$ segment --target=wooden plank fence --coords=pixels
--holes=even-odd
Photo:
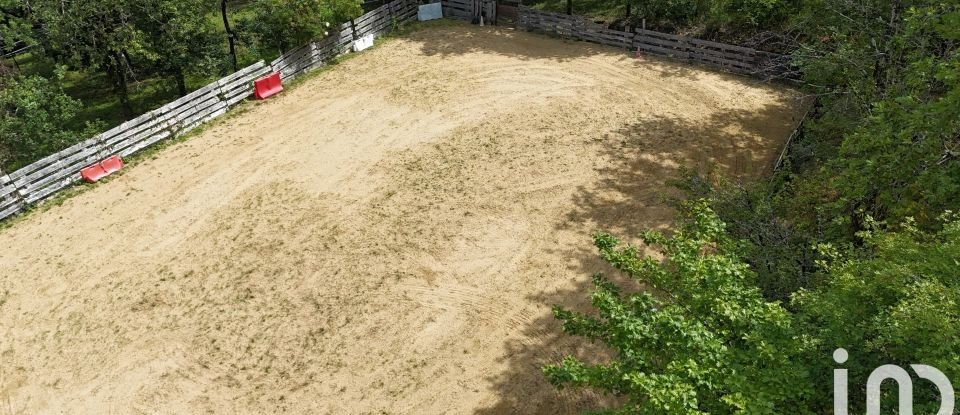
[[[376,8],[352,21],[331,29],[331,34],[325,38],[291,50],[269,64],[261,61],[192,92],[185,96],[82,142],[76,144],[6,175],[0,173],[0,221],[21,211],[27,206],[44,200],[81,180],[80,170],[112,155],[129,156],[165,139],[182,135],[200,125],[226,113],[229,109],[253,94],[252,81],[272,72],[280,72],[283,79],[290,79],[322,65],[335,57],[348,51],[355,40],[368,34],[380,36],[390,31],[394,25],[416,18],[418,1],[414,0],[396,0]]]
[[[416,19],[417,11],[419,2],[415,0],[397,0],[378,7],[351,21],[345,23],[339,27],[332,27],[328,36],[323,39],[301,46],[283,54],[271,63],[272,70],[281,73],[281,79],[286,81],[324,65],[333,58],[349,51],[354,41],[367,35],[371,34],[376,38],[388,33],[395,25]]]
[[[474,7],[477,0],[441,0],[444,17],[471,20],[474,14]]]
[[[535,10],[522,4],[519,8],[519,26],[536,29],[590,42],[663,56],[718,68],[730,72],[764,78],[785,77],[793,72],[788,57],[740,46],[726,44],[647,30],[640,30],[635,33],[608,29],[581,16]]]
[[[269,68],[261,61],[238,72],[208,85],[181,98],[113,128],[90,139],[83,141],[28,165],[0,179],[0,220],[17,212],[27,205],[41,201],[80,180],[80,170],[113,154],[128,156],[164,139],[181,135],[203,123],[225,113],[227,109],[253,93],[249,82],[269,72]]]
[[[493,0],[441,0],[441,4],[443,9],[444,17],[465,20],[472,20],[478,8],[484,16],[485,24],[495,24],[497,17],[497,2]]]

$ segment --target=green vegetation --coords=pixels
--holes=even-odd
[[[889,230],[876,223],[859,235],[865,248],[845,255],[829,247],[822,247],[821,283],[799,291],[789,305],[763,298],[754,272],[744,259],[742,242],[730,237],[724,224],[705,200],[686,205],[681,226],[670,238],[654,231],[643,235],[645,245],[659,247],[665,259],[639,256],[637,246],[622,247],[614,237],[600,233],[594,238],[602,259],[651,289],[629,294],[601,275],[594,277],[596,290],[591,298],[597,314],[575,313],[558,307],[555,311],[566,332],[606,344],[617,353],[614,361],[607,364],[588,364],[571,357],[544,369],[549,380],[560,387],[587,386],[628,398],[625,404],[611,413],[666,414],[742,413],[759,414],[795,413],[800,414],[827,413],[832,409],[832,371],[839,366],[831,358],[833,350],[843,347],[852,351],[847,367],[853,380],[864,382],[871,371],[884,364],[908,365],[919,362],[941,368],[950,379],[960,375],[956,362],[960,333],[960,278],[955,271],[960,255],[960,221],[954,213],[941,216],[939,232],[924,232],[909,222]],[[918,387],[914,397],[918,410],[933,414],[939,406],[939,395],[933,387]],[[866,394],[853,382],[849,393],[856,412],[862,413]],[[895,396],[885,396],[887,408],[895,405]]]
[[[658,0],[652,1],[614,0],[536,0],[525,4],[537,9],[565,13],[569,4],[573,14],[589,16],[599,21],[610,22],[617,26],[639,27],[644,20],[648,28],[664,31],[681,31],[705,38],[723,38],[742,39],[759,32],[784,27],[791,15],[800,9],[802,1],[793,0]]]
[[[8,165],[20,158],[39,159],[73,143],[76,135],[91,136],[97,133],[98,125],[90,124],[79,130],[68,129],[68,121],[73,118],[81,106],[80,102],[67,96],[58,84],[63,77],[63,69],[58,69],[53,81],[39,76],[19,77],[3,80],[0,84],[0,139],[0,164]]]
[[[258,44],[265,48],[274,48],[278,53],[306,43],[311,40],[325,37],[331,29],[338,30],[339,23],[361,15],[360,2],[320,2],[313,0],[259,0],[250,5],[250,12],[259,18],[243,21],[242,27],[256,39]]]
[[[649,285],[657,295],[646,292],[624,293],[612,282],[599,275],[594,277],[596,288],[592,300],[599,313],[595,316],[576,313],[557,307],[555,313],[563,322],[565,331],[607,344],[617,352],[617,360],[607,365],[588,365],[570,357],[558,365],[545,367],[545,372],[552,383],[561,386],[590,386],[628,397],[621,413],[724,413],[740,411],[747,413],[778,413],[784,403],[803,402],[813,395],[810,368],[801,358],[805,346],[789,312],[776,303],[765,301],[755,283],[755,276],[738,255],[738,244],[726,235],[724,225],[704,202],[690,205],[688,222],[669,238],[654,231],[642,236],[646,244],[661,247],[666,262],[650,257],[640,258],[635,247],[620,248],[617,240],[609,235],[597,234],[594,241],[603,259],[629,276]]]
[[[589,387],[622,397],[611,413],[688,414],[717,413],[826,413],[832,411],[833,350],[849,349],[851,413],[864,413],[866,377],[879,365],[933,364],[955,380],[960,379],[960,217],[952,211],[960,202],[960,5],[932,0],[658,0],[639,2],[585,0],[574,3],[574,11],[631,25],[644,18],[650,27],[720,38],[754,39],[759,47],[792,52],[804,89],[819,101],[781,171],[762,183],[731,183],[720,177],[688,176],[679,183],[691,202],[682,204],[676,230],[669,235],[653,232],[642,235],[643,244],[660,249],[663,259],[639,255],[640,247],[624,246],[613,236],[600,233],[594,239],[603,259],[646,288],[633,291],[610,277],[595,276],[594,312],[584,314],[557,307],[555,313],[568,333],[606,344],[614,354],[603,364],[569,358],[543,368],[548,380],[560,387]],[[0,64],[0,168],[9,171],[88,137],[98,129],[159,105],[234,69],[218,4],[196,0],[96,1],[77,2],[0,0],[0,47],[8,51],[25,44],[39,45],[16,61]],[[355,1],[254,0],[230,4],[239,64],[273,56],[322,34],[361,11]],[[930,385],[916,383],[916,411],[934,412],[940,395]],[[565,0],[541,0],[535,7],[565,11]],[[895,392],[884,389],[885,407],[893,404]]]
[[[685,205],[678,229],[669,239],[658,234],[644,234],[644,242],[661,248],[666,262],[637,257],[637,248],[619,248],[615,239],[601,234],[596,240],[602,258],[651,288],[648,293],[630,293],[599,277],[593,300],[598,312],[585,315],[556,310],[567,332],[608,344],[616,356],[605,365],[591,365],[572,359],[544,368],[549,379],[559,386],[587,386],[625,397],[625,404],[612,413],[828,413],[832,411],[832,370],[842,367],[850,371],[850,413],[864,413],[866,377],[880,365],[932,364],[955,381],[960,378],[960,275],[960,221],[952,211],[960,202],[960,5],[933,1],[873,1],[817,0],[793,3],[777,38],[795,38],[792,48],[807,92],[818,97],[818,104],[780,172],[769,183],[729,183],[721,177],[686,177],[680,185],[696,203]],[[939,393],[928,383],[915,382],[915,411],[933,414],[939,406]],[[841,366],[830,357],[837,347],[850,351],[850,360]],[[885,388],[882,396],[886,409],[896,406],[895,390]],[[681,18],[673,23],[679,27],[689,24]]]
[[[61,134],[49,138],[46,143],[11,145],[15,137],[0,141],[0,170],[11,171],[49,153],[89,138],[87,125],[111,126],[160,106],[233,71],[234,67],[219,2],[195,0],[100,1],[66,2],[43,0],[28,2],[0,0],[0,49],[6,53],[27,45],[34,45],[27,53],[0,62],[0,71],[5,87],[24,87],[31,76],[49,79],[62,92],[80,104],[56,118]],[[323,35],[325,29],[360,14],[360,2],[349,0],[303,1],[298,0],[252,0],[226,2],[228,18],[236,35],[237,64],[242,65],[276,57],[284,50]],[[7,94],[22,95],[26,93],[8,91]],[[55,68],[66,68],[55,76]]]

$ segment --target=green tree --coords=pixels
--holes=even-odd
[[[69,97],[64,93],[57,82],[64,72],[60,69],[54,82],[38,76],[11,77],[0,80],[0,165],[7,171],[12,171],[24,165],[60,150],[79,141],[93,136],[99,125],[89,123],[86,128],[80,131],[67,130],[64,125],[69,125],[81,106],[80,102]]]
[[[204,74],[215,73],[223,67],[225,56],[221,46],[222,35],[218,32],[208,17],[216,11],[214,3],[200,0],[146,0],[140,6],[143,12],[138,18],[138,25],[144,33],[147,43],[146,53],[154,68],[162,74],[172,77],[176,83],[180,96],[187,95],[186,74],[191,73]]]
[[[29,10],[23,3],[12,0],[0,0],[0,55],[12,52],[19,47],[24,47],[33,43],[32,36],[32,26],[28,18]],[[3,75],[10,70],[5,67],[3,59],[0,59],[0,76],[5,76]]]
[[[957,268],[960,261],[960,217],[949,212],[939,217],[941,229],[934,232],[920,231],[911,220],[891,230],[884,230],[880,224],[870,222],[869,230],[861,232],[866,250],[845,252],[827,244],[819,248],[827,253],[823,266],[828,277],[822,287],[801,292],[796,299],[799,323],[816,343],[807,359],[819,379],[830,379],[833,367],[822,363],[836,348],[846,348],[850,353],[850,360],[842,366],[850,371],[850,400],[862,414],[865,398],[863,386],[870,373],[882,364],[896,364],[904,367],[919,363],[937,367],[956,383],[960,376],[960,284]],[[929,384],[918,382],[915,387],[915,408],[918,413],[935,413],[939,405],[939,393]],[[818,396],[831,397],[830,384],[821,381]],[[895,407],[895,402],[888,402],[885,407]]]
[[[821,94],[822,115],[813,122],[805,135],[806,159],[798,158],[799,177],[790,185],[793,195],[784,213],[809,232],[823,232],[827,240],[856,240],[856,233],[864,229],[864,219],[868,216],[881,220],[914,217],[920,226],[932,226],[940,212],[960,204],[960,55],[957,48],[960,43],[960,10],[956,4],[929,2],[907,2],[885,1],[851,2],[829,0],[815,2],[804,21],[810,39],[796,55],[814,92]]]
[[[644,244],[659,247],[665,260],[639,256],[637,246],[624,247],[612,236],[600,233],[593,238],[602,259],[650,288],[649,292],[627,293],[601,275],[594,276],[596,290],[591,299],[598,315],[580,314],[556,307],[555,314],[562,321],[564,332],[604,343],[617,353],[614,361],[607,364],[589,364],[568,356],[561,364],[546,366],[544,370],[551,383],[560,386],[588,386],[627,398],[626,404],[611,413],[666,414],[743,413],[805,413],[803,402],[810,398],[813,388],[808,368],[797,358],[802,355],[804,345],[788,311],[779,304],[765,301],[756,285],[755,275],[737,254],[739,245],[726,236],[725,226],[702,201],[690,205],[688,219],[671,238],[655,231],[642,234]]]
[[[869,230],[860,232],[866,246],[855,248],[821,245],[820,280],[824,282],[815,288],[798,291],[790,310],[762,298],[752,272],[737,253],[742,245],[728,238],[725,226],[703,201],[691,204],[685,222],[670,239],[656,232],[643,234],[643,243],[660,247],[664,258],[639,257],[637,247],[620,248],[617,239],[600,233],[594,239],[603,259],[647,287],[645,292],[627,293],[603,276],[595,276],[596,290],[592,297],[596,314],[575,313],[558,307],[555,311],[565,332],[604,343],[616,353],[612,362],[592,365],[570,357],[544,368],[547,378],[557,386],[586,386],[624,397],[624,404],[608,412],[626,414],[827,413],[833,408],[832,371],[840,367],[850,370],[850,413],[865,412],[865,385],[870,372],[884,364],[907,366],[920,363],[937,367],[954,380],[960,376],[960,277],[955,270],[960,261],[960,216],[949,212],[940,216],[940,231],[922,231],[911,220],[891,229],[869,220]],[[915,411],[932,414],[939,407],[940,393],[930,384],[916,384]],[[838,347],[850,351],[850,360],[841,366],[830,358]],[[894,407],[896,395],[884,396],[884,407]]]
[[[242,30],[251,33],[263,50],[271,50],[281,53],[289,49],[323,37],[334,27],[342,22],[359,16],[362,11],[360,1],[348,0],[255,0],[251,6],[253,18],[242,21]]]
[[[44,27],[43,36],[40,40],[49,53],[77,68],[86,68],[106,71],[113,79],[114,89],[125,111],[130,115],[134,112],[129,98],[128,75],[133,70],[130,60],[131,54],[141,54],[146,51],[147,44],[143,31],[135,24],[141,11],[137,6],[141,3],[130,0],[102,1],[68,1],[38,0],[33,4],[35,20]]]
[[[18,43],[32,43],[32,26],[29,19],[29,10],[26,4],[13,0],[0,0],[0,50],[7,51]]]
[[[766,299],[773,301],[778,301],[789,307],[792,295],[800,289],[811,287],[818,269],[815,261],[819,255],[811,248],[819,241],[807,233],[802,232],[781,216],[779,208],[789,202],[790,194],[782,190],[783,183],[777,180],[752,183],[732,182],[720,177],[706,177],[689,173],[675,183],[691,199],[705,199],[726,225],[727,232],[731,237],[742,241],[742,252],[744,260],[757,275],[757,284]]]

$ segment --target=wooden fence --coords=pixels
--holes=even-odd
[[[419,1],[415,0],[397,0],[378,7],[351,21],[330,29],[330,34],[325,38],[294,49],[284,54],[272,62],[271,66],[275,72],[280,72],[283,80],[292,79],[315,68],[322,66],[332,58],[348,51],[355,40],[368,35],[378,37],[391,31],[394,25],[416,19]]]
[[[698,64],[710,66],[735,73],[767,78],[785,77],[792,72],[788,57],[749,48],[647,30],[640,30],[635,33],[608,29],[581,16],[541,11],[523,5],[519,6],[519,26],[535,29],[581,40],[678,59]]]
[[[355,40],[369,34],[379,36],[391,30],[394,24],[415,19],[418,1],[414,0],[396,0],[375,9],[337,28],[333,28],[330,35],[323,39],[289,51],[268,65],[261,61],[195,91],[183,97],[91,138],[35,162],[7,175],[0,174],[0,221],[19,212],[27,206],[44,200],[80,180],[80,170],[111,155],[129,156],[165,139],[181,135],[204,123],[224,114],[232,107],[253,94],[252,81],[272,72],[280,72],[283,79],[291,79],[323,64],[348,50]]]
[[[270,63],[259,62],[206,86],[183,97],[91,138],[42,159],[7,175],[0,174],[0,220],[17,213],[27,206],[44,200],[80,180],[80,170],[111,155],[129,156],[167,138],[179,136],[206,122],[223,114],[253,93],[252,81],[271,72],[279,72],[283,80],[289,80],[325,64],[335,57],[347,52],[356,40],[367,35],[380,36],[390,31],[396,25],[416,18],[419,0],[396,0],[374,9],[353,20],[331,30],[327,37],[291,50]],[[519,25],[597,43],[672,57],[721,68],[733,72],[767,77],[774,76],[789,68],[784,57],[747,48],[645,30],[635,33],[607,29],[582,17],[539,11],[523,6],[519,6]],[[445,16],[470,20],[478,6],[493,20],[496,13],[496,3],[491,0],[441,0]]]
[[[494,24],[497,18],[497,2],[493,0],[441,0],[444,16],[448,18],[453,18],[465,20],[472,20],[475,15],[475,11],[479,8],[485,19],[485,24]]]
[[[25,206],[45,199],[80,180],[80,170],[111,155],[128,156],[164,139],[181,135],[201,124],[223,114],[231,107],[252,94],[251,81],[269,72],[269,68],[262,61],[210,84],[179,99],[124,123],[92,138],[76,144],[0,178],[0,219],[5,218],[19,211]]]

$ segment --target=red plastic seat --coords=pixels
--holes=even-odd
[[[124,164],[120,157],[115,155],[85,168],[81,170],[81,176],[86,182],[93,183],[123,168]]]
[[[263,78],[259,79],[254,82],[255,88],[255,95],[256,99],[262,100],[277,94],[283,90],[279,72],[275,72]]]

